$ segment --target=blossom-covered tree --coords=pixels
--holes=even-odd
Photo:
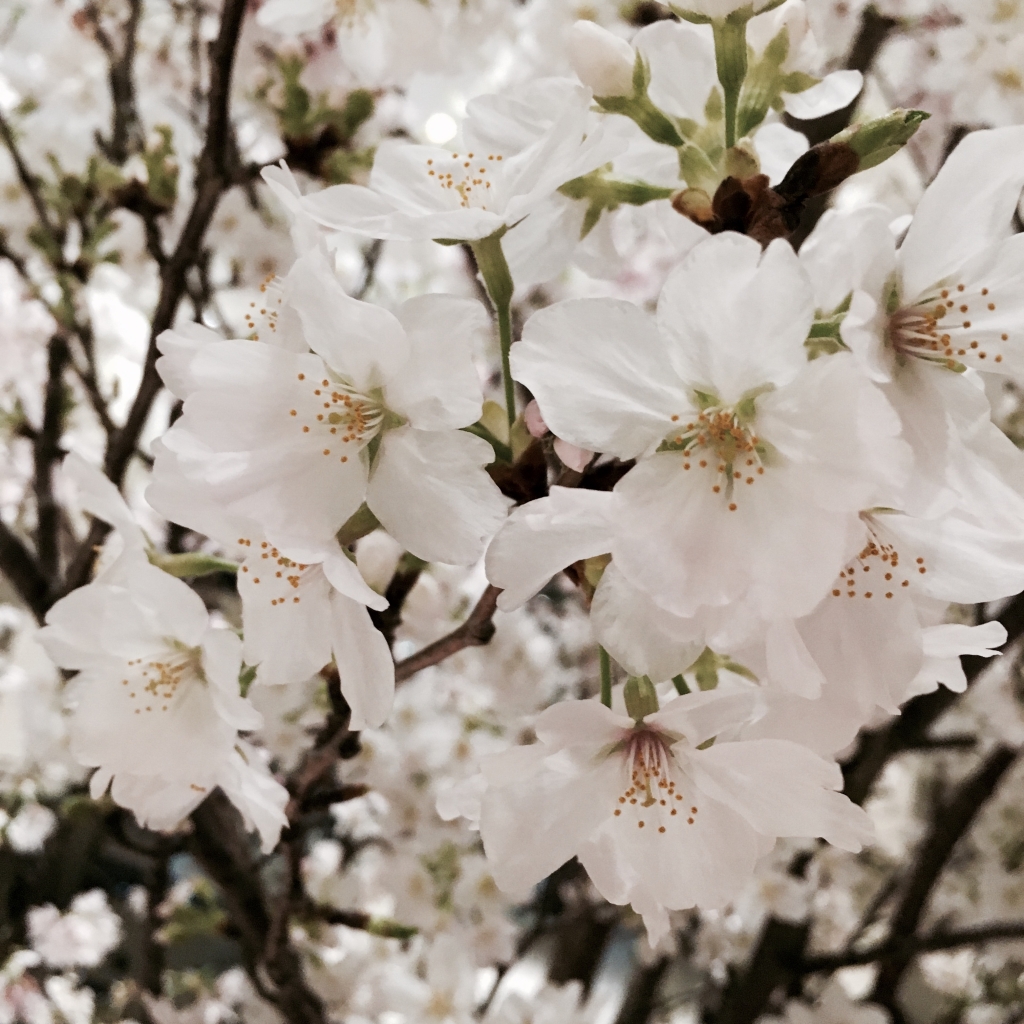
[[[1024,266],[1022,256],[1024,6],[1004,0],[596,0],[34,0],[0,14],[0,1024],[286,1021],[290,1024],[811,1024],[1003,1024],[1024,1019],[1024,669]]]

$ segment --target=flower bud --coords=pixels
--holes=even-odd
[[[574,24],[569,32],[568,47],[570,62],[581,81],[592,89],[595,96],[600,97],[631,95],[633,91],[633,75],[635,56],[632,47],[626,42],[605,29],[589,21],[581,20]]]

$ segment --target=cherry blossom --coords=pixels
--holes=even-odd
[[[867,816],[834,791],[842,786],[839,769],[794,743],[766,740],[707,743],[725,729],[750,715],[749,700],[700,694],[676,698],[660,710],[634,721],[593,701],[562,702],[543,712],[534,726],[539,742],[485,759],[481,765],[486,782],[480,821],[481,836],[499,886],[521,893],[575,854],[603,895],[612,902],[630,902],[644,917],[652,943],[659,941],[668,927],[666,909],[722,906],[737,892],[758,857],[779,835],[820,835],[846,849],[856,850],[872,836]]]

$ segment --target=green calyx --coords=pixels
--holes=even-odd
[[[705,691],[717,688],[719,681],[719,672],[725,670],[754,682],[758,681],[757,676],[748,668],[732,660],[729,656],[717,654],[710,648],[705,648],[695,662],[687,669],[685,674],[692,675],[699,689]],[[675,683],[679,693],[690,692],[681,675],[679,679],[685,689],[680,688],[680,683]]]
[[[361,538],[372,532],[381,525],[374,514],[364,502],[360,507],[346,522],[340,529],[336,535],[339,544],[344,548],[354,543]]]
[[[627,679],[624,689],[624,697],[627,713],[638,725],[647,716],[656,713],[660,707],[656,690],[650,678],[646,676],[631,676]]]
[[[882,117],[860,124],[852,126],[832,139],[833,143],[844,144],[859,157],[858,171],[866,170],[883,162],[902,148],[910,140],[930,114],[919,110],[897,109]]]
[[[849,350],[841,336],[841,328],[850,307],[852,296],[852,291],[832,312],[817,310],[807,338],[804,343],[809,361],[827,355]]]
[[[219,572],[236,573],[239,567],[238,563],[201,552],[192,552],[167,554],[152,550],[147,553],[150,563],[167,573],[178,578],[190,578],[204,576]]]
[[[572,199],[586,201],[588,206],[581,231],[581,238],[585,238],[605,210],[613,210],[622,205],[640,206],[656,200],[671,198],[676,190],[639,181],[620,181],[607,177],[607,168],[600,168],[586,175],[571,180],[560,187],[559,192]]]

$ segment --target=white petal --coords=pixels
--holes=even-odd
[[[966,655],[980,657],[992,657],[1000,653],[999,648],[1006,643],[1008,633],[1001,623],[994,621],[975,626],[951,623],[930,627],[924,631],[924,652],[927,657],[946,658]]]
[[[759,707],[759,695],[755,690],[727,693],[712,690],[683,695],[673,698],[659,712],[645,720],[651,726],[684,735],[692,746],[696,747],[726,731],[749,722]]]
[[[319,244],[321,237],[321,232],[318,226],[302,205],[302,197],[297,182],[283,159],[278,166],[266,166],[261,173],[262,178],[284,208],[289,219],[292,242],[297,254],[301,255]],[[263,14],[269,5],[265,5],[258,13],[257,19]],[[291,7],[292,0],[284,0]]]
[[[386,530],[415,555],[425,560],[467,565],[476,561],[483,553],[487,542],[504,520],[509,503],[482,467],[493,461],[493,449],[485,440],[463,431],[419,431],[407,425],[384,433],[367,490],[367,504]]]
[[[73,482],[77,489],[79,502],[83,510],[97,517],[115,528],[121,535],[126,545],[142,548],[148,546],[146,538],[116,486],[98,469],[90,465],[76,453],[72,452],[66,456],[62,466],[62,473],[65,478]]]
[[[578,774],[540,771],[524,779],[522,783],[505,786],[485,794],[481,817],[481,839],[496,882],[503,890],[513,895],[522,895],[570,858],[611,813],[614,803],[614,766],[610,761],[595,769]],[[536,755],[544,757],[544,747]]]
[[[389,606],[386,599],[369,587],[356,564],[341,551],[325,556],[323,563],[323,571],[330,582],[338,591],[347,597],[381,612]]]
[[[332,644],[339,673],[342,692],[351,709],[350,729],[377,728],[383,724],[391,710],[395,687],[394,666],[387,640],[373,625],[367,610],[363,605],[336,592],[331,595],[332,619]]]
[[[811,120],[844,108],[854,100],[863,87],[863,77],[860,72],[851,70],[834,71],[816,84],[799,93],[783,93],[783,100],[787,113],[798,119]]]
[[[719,743],[706,750],[693,750],[689,755],[697,785],[712,797],[723,802],[745,818],[758,831],[767,836],[821,837],[841,848],[855,852],[873,839],[873,828],[867,814],[837,791],[842,785],[842,775],[837,765],[796,744],[782,740],[751,740],[732,743]]]
[[[967,135],[948,158],[923,196],[899,254],[905,301],[912,301],[951,274],[980,250],[1010,235],[1013,215],[1024,187],[1024,126],[972,132]]]
[[[415,428],[426,430],[456,429],[470,425],[479,418],[482,407],[480,381],[472,359],[473,353],[492,332],[489,317],[480,302],[448,295],[426,295],[407,300],[398,311],[398,318],[408,337],[409,358],[385,388],[385,403],[389,409],[408,419]]]
[[[514,510],[489,546],[485,562],[488,580],[503,591],[498,600],[499,607],[507,611],[518,607],[536,593],[559,571],[574,562],[609,552],[612,543],[611,508],[615,500],[611,493],[552,487],[549,496],[528,503]]]
[[[263,717],[247,699],[241,696],[239,684],[239,675],[242,659],[242,642],[236,634],[227,629],[210,629],[203,642],[203,667],[209,687],[210,696],[218,712],[224,720],[239,730],[248,731],[261,728],[263,724]]]
[[[808,650],[792,618],[771,622],[766,635],[766,650],[768,673],[785,689],[800,696],[812,699],[820,695],[825,678],[820,668]]]
[[[409,348],[404,330],[395,316],[383,308],[351,298],[344,290],[322,249],[313,249],[296,261],[285,282],[285,297],[299,314],[308,344],[329,366],[358,391],[365,393],[388,382],[402,367],[408,358]]]
[[[885,283],[896,267],[896,244],[889,227],[892,211],[880,205],[872,204],[846,211],[828,210],[800,249],[800,260],[811,278],[817,307],[829,313],[842,303],[850,293],[859,289],[867,293],[873,300],[879,300]]]
[[[569,700],[558,702],[545,709],[537,718],[534,724],[534,730],[539,740],[551,748],[581,745],[590,745],[596,751],[618,738],[621,731],[632,728],[633,723],[630,718],[617,714],[596,700]]]
[[[807,151],[809,144],[807,137],[779,122],[773,122],[760,128],[752,140],[761,166],[761,172],[768,176],[770,185],[776,185],[782,180],[795,161]]]
[[[285,811],[289,798],[289,792],[269,774],[254,748],[240,740],[218,777],[217,782],[241,814],[248,830],[257,829],[261,838],[261,848],[264,854],[270,854],[276,845],[281,831],[289,823]]]
[[[330,633],[331,613],[329,600],[331,589],[321,570],[316,567],[301,573],[299,588],[293,588],[283,581],[278,582],[274,576],[273,562],[263,562],[256,556],[251,556],[238,574],[238,589],[243,605],[245,663],[258,666],[256,678],[260,684],[279,685],[302,683],[320,671],[331,659]]]
[[[524,327],[522,340],[511,349],[513,375],[535,395],[546,423],[556,435],[580,447],[631,459],[660,442],[672,427],[672,415],[683,416],[692,408],[691,400],[672,368],[664,342],[651,319],[632,303],[611,299],[585,299],[561,302],[533,314]]]
[[[524,290],[552,280],[564,270],[579,243],[587,206],[586,202],[571,199],[556,192],[536,208],[502,237],[501,246],[517,289]]]
[[[656,605],[645,593],[629,583],[612,562],[605,569],[592,601],[591,620],[596,638],[619,664],[635,675],[646,675],[656,681],[663,681],[683,672],[696,660],[704,646],[704,629],[699,621],[675,616]]]
[[[705,107],[711,91],[717,83],[712,33],[707,27],[669,21],[658,21],[638,31],[633,40],[634,47],[641,53],[651,69],[650,98],[655,105],[672,116],[689,118],[703,123]]]
[[[158,336],[157,345],[162,355],[157,361],[156,367],[167,388],[179,399],[184,399],[194,390],[201,386],[201,381],[195,377],[191,369],[193,358],[207,343],[223,341],[222,337],[214,331],[198,323],[186,322],[175,330],[166,330]]]
[[[725,403],[732,405],[748,390],[771,383],[779,386],[792,380],[807,362],[804,343],[814,315],[814,302],[810,282],[791,246],[783,240],[775,240],[762,255],[760,246],[750,238],[727,232],[712,237],[696,246],[665,283],[658,305],[658,327],[669,343],[668,350],[679,375],[690,385],[719,396]]]

